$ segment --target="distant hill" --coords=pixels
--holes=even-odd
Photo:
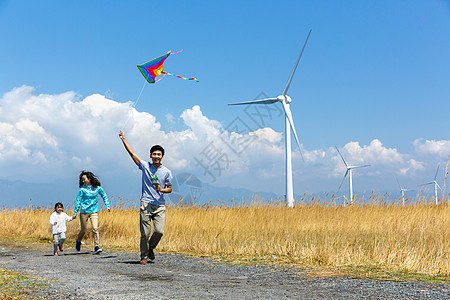
[[[253,191],[249,189],[225,187],[219,187],[198,181],[196,178],[190,178],[189,174],[183,173],[175,177],[173,183],[173,192],[165,196],[168,203],[175,204],[192,205],[201,205],[207,203],[215,204],[219,203],[227,206],[232,205],[240,205],[244,203],[259,201],[259,202],[279,201],[285,197],[274,193]],[[0,180],[0,207],[14,208],[15,207],[21,208],[26,206],[41,207],[53,206],[57,202],[63,202],[66,208],[73,208],[78,188],[77,183],[70,181],[55,182],[54,184],[46,183],[32,183],[21,181],[16,181]],[[141,187],[139,181],[134,180],[119,186],[113,185],[102,184],[111,200],[113,205],[117,205],[117,202],[120,196],[122,202],[135,203],[139,201],[140,191]]]
[[[278,202],[284,201],[284,195],[280,195],[272,192],[261,192],[243,188],[220,187],[211,185],[200,181],[195,177],[188,173],[182,173],[174,176],[173,183],[173,193],[165,195],[168,204],[195,205],[201,205],[207,203],[214,205],[218,203],[222,205],[229,206],[233,205],[238,206],[246,203],[257,202],[261,203]],[[0,180],[0,207],[12,208],[16,207],[20,208],[28,206],[39,207],[53,207],[54,203],[62,201],[66,208],[73,208],[78,190],[77,180],[69,180],[52,183],[32,183],[21,181]],[[113,205],[117,205],[121,202],[128,203],[125,205],[132,205],[138,203],[141,191],[141,184],[139,178],[127,178],[122,180],[120,185],[112,183],[112,179],[107,179],[102,182],[102,185],[106,191]],[[316,193],[314,194],[307,194],[304,201],[310,201],[312,197],[325,201],[324,193]],[[398,201],[400,194],[395,190],[388,200],[393,201]],[[407,197],[415,198],[417,191],[408,191]],[[336,200],[335,204],[341,204],[345,201],[342,197]],[[298,195],[293,195],[297,202],[301,202],[301,197]],[[379,195],[383,197],[386,192],[380,190]],[[331,194],[326,197],[327,201],[331,201]],[[370,196],[370,192],[365,192],[365,197]],[[428,196],[433,196],[424,192],[421,195]]]
[[[52,184],[46,183],[30,183],[22,181],[16,181],[0,180],[0,207],[6,207],[10,208],[17,207],[21,208],[27,206],[47,206],[59,202],[68,203],[70,200],[75,199],[78,188],[76,185],[65,183]]]

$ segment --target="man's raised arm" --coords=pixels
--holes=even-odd
[[[127,141],[124,133],[122,130],[120,130],[119,135],[119,137],[122,141],[125,147],[125,148],[137,166],[139,166],[141,160],[137,154],[135,154],[133,150]]]

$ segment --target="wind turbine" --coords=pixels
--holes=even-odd
[[[370,166],[371,165],[355,166],[349,166],[336,146],[335,147],[336,149],[343,161],[347,169],[345,174],[342,180],[338,190],[338,193],[347,175],[349,175],[349,181],[350,203],[354,202],[353,201],[353,194],[352,175],[352,170],[357,168],[361,168]]]
[[[438,188],[441,189],[441,188],[437,182],[436,179],[438,174],[439,166],[440,165],[438,165],[435,176],[433,181],[419,185],[422,186],[427,185],[434,184],[435,200],[435,204],[437,205],[438,203],[438,199],[437,194]]]
[[[400,189],[401,193],[401,197],[403,206],[405,206],[405,192],[410,190],[408,189],[402,188],[400,184],[399,183],[398,179],[395,177],[396,180]]]
[[[305,42],[289,78],[285,88],[282,95],[275,98],[269,98],[251,101],[228,104],[231,105],[264,104],[272,104],[278,102],[282,104],[285,114],[285,140],[286,162],[286,199],[289,208],[294,206],[293,188],[292,169],[291,144],[291,129],[293,133],[300,151],[301,156],[304,161],[303,154],[301,148],[295,128],[290,108],[291,98],[287,94],[289,88],[297,67],[310,35],[312,30],[310,30],[307,37]]]

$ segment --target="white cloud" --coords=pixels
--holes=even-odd
[[[57,148],[57,141],[52,135],[45,132],[44,128],[37,123],[28,119],[21,119],[16,122],[11,124],[7,123],[0,123],[0,148],[1,152],[0,157],[0,163],[7,161],[16,160],[35,164],[39,162],[46,162],[47,160],[46,156],[39,149],[53,148],[51,149]]]
[[[271,128],[266,128],[268,127],[264,128],[261,128],[255,131],[249,133],[250,136],[254,136],[260,141],[266,141],[271,144],[275,143],[279,143],[282,139],[282,134],[278,132],[276,132]]]
[[[406,166],[405,167],[400,169],[400,174],[403,175],[407,175],[409,171],[410,172],[413,172],[417,170],[424,170],[424,164],[423,162],[419,162],[414,159],[409,159]]]
[[[124,129],[128,140],[137,154],[147,161],[149,148],[156,143],[162,145],[166,150],[165,164],[175,172],[190,172],[207,182],[211,182],[213,174],[218,184],[252,188],[256,190],[270,190],[280,193],[284,193],[285,154],[283,134],[267,127],[248,132],[229,126],[226,131],[219,121],[208,119],[198,105],[185,109],[180,116],[187,129],[176,131],[166,131],[151,113],[137,111],[130,102],[122,103],[109,99],[102,95],[94,94],[82,99],[72,91],[55,95],[36,94],[33,87],[22,86],[7,93],[0,98],[0,166],[3,178],[33,180],[42,176],[42,170],[65,179],[84,169],[117,175],[118,185],[123,174],[128,174],[133,166],[118,137],[118,129]],[[370,168],[355,172],[355,176],[368,175],[381,177],[385,174],[396,174],[400,176],[408,176],[424,170],[424,163],[410,154],[402,154],[395,148],[385,147],[379,139],[373,139],[369,144],[361,146],[359,142],[351,141],[339,149],[350,165],[371,164]],[[311,191],[321,191],[334,189],[345,172],[345,166],[333,146],[326,149],[303,149],[305,161],[301,160],[299,151],[294,140],[292,144],[293,154],[294,180]],[[449,148],[449,141],[427,141],[417,140],[413,143],[418,153],[443,155]],[[322,185],[324,180],[331,182],[332,187]],[[170,113],[165,118],[170,121],[175,119]]]
[[[108,99],[104,95],[94,94],[81,100],[73,91],[56,95],[36,94],[33,87],[23,86],[6,93],[0,100],[0,151],[0,167],[9,168],[8,176],[30,179],[40,176],[42,168],[60,175],[69,170],[93,169],[107,168],[111,170],[129,167],[130,161],[118,137],[118,131],[124,127],[128,139],[136,152],[144,159],[148,159],[149,148],[155,144],[163,144],[168,154],[164,162],[174,170],[191,170],[200,168],[192,158],[199,155],[209,143],[216,141],[221,129],[220,122],[208,119],[197,106],[187,109],[180,115],[189,130],[164,132],[160,124],[152,114],[135,110],[130,103],[121,103]],[[27,167],[31,163],[36,167],[31,169]]]
[[[422,164],[411,158],[411,155],[399,153],[397,149],[385,147],[379,139],[374,139],[367,145],[362,146],[357,142],[349,142],[339,149],[339,150],[349,166],[357,166],[370,165],[370,167],[356,171],[355,176],[359,174],[368,174],[377,175],[389,173],[394,174],[405,174],[408,172],[414,172],[423,169]],[[310,162],[317,163],[323,160],[328,167],[324,166],[324,170],[329,170],[328,177],[342,177],[346,170],[345,165],[334,147],[330,147],[327,151],[315,150],[311,152],[307,152],[306,156]]]
[[[168,113],[166,115],[166,119],[169,124],[174,124],[175,122],[175,118],[172,114]]]
[[[186,125],[190,127],[192,131],[196,133],[196,138],[202,139],[208,141],[220,134],[220,130],[221,126],[220,122],[213,120],[209,120],[201,111],[199,106],[195,105],[192,109],[186,109],[181,115],[181,117],[184,121]]]
[[[416,139],[413,143],[416,152],[421,155],[434,155],[443,158],[447,158],[450,154],[450,140],[430,140]]]

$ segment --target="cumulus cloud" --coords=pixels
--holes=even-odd
[[[280,193],[284,192],[285,154],[283,134],[268,127],[251,129],[238,118],[226,126],[205,116],[198,105],[185,109],[179,117],[184,124],[184,129],[170,131],[162,127],[154,115],[136,110],[130,102],[123,103],[112,100],[100,94],[95,94],[82,98],[72,91],[54,95],[36,93],[34,87],[22,86],[3,95],[0,99],[0,166],[3,178],[35,181],[44,171],[61,177],[70,176],[82,169],[97,170],[114,174],[128,174],[131,162],[118,137],[118,129],[124,129],[128,140],[137,154],[147,161],[149,148],[155,144],[162,144],[166,149],[165,164],[175,172],[191,172],[206,182],[244,186],[254,189],[271,190]],[[352,140],[339,149],[349,165],[371,164],[371,167],[354,174],[368,174],[374,176],[385,174],[411,175],[424,169],[424,163],[410,154],[402,154],[396,148],[386,147],[379,139],[374,139],[366,146]],[[305,162],[301,160],[298,146],[292,141],[294,178],[297,183],[313,178],[311,187],[322,191],[328,189],[319,185],[325,179],[334,181],[345,173],[345,167],[334,147],[323,149],[303,149]],[[414,145],[418,153],[442,155],[449,152],[449,141],[429,141],[415,140]],[[176,118],[168,113],[165,117],[171,125]]]
[[[129,164],[129,160],[117,136],[118,130],[125,126],[126,135],[136,152],[144,159],[148,159],[149,148],[154,144],[164,145],[170,155],[166,155],[165,162],[174,171],[180,170],[197,171],[201,173],[208,173],[199,161],[203,159],[203,165],[220,175],[233,174],[247,168],[251,161],[244,159],[241,168],[233,168],[229,165],[237,160],[234,154],[220,138],[224,136],[222,126],[218,121],[210,119],[202,113],[201,108],[196,105],[183,111],[180,117],[188,129],[177,131],[164,131],[154,115],[144,112],[140,112],[133,108],[131,103],[120,103],[98,94],[93,94],[82,99],[72,91],[56,95],[36,94],[33,87],[23,86],[6,93],[0,100],[1,121],[0,126],[0,166],[8,167],[17,178],[39,176],[42,169],[62,174],[68,169],[74,170],[107,168],[111,170],[120,169],[121,165]],[[244,138],[254,135],[259,141],[241,157],[250,157],[258,151],[260,146],[264,146],[270,152],[281,139],[281,135],[268,127],[243,135],[233,132],[229,133]],[[25,166],[30,164],[37,165],[33,170]],[[225,162],[225,167],[218,166],[218,162]]]
[[[221,126],[220,122],[214,120],[210,120],[205,116],[203,115],[200,106],[196,105],[191,109],[186,109],[181,115],[181,117],[184,121],[187,126],[189,126],[192,131],[196,133],[196,137],[199,139],[204,139],[208,142],[212,137],[216,137],[220,134],[220,130],[219,130]]]
[[[406,175],[411,172],[413,172],[417,170],[423,170],[425,169],[424,164],[425,163],[417,161],[414,159],[409,159],[407,162],[406,166],[400,169],[400,174],[402,175]]]
[[[380,140],[374,139],[367,145],[361,146],[359,142],[350,141],[339,150],[349,166],[357,166],[370,165],[369,168],[356,172],[355,175],[363,173],[373,175],[386,173],[397,174],[405,174],[408,172],[414,172],[423,169],[421,163],[412,159],[411,155],[399,153],[398,149],[385,147]],[[306,151],[305,156],[308,163],[316,165],[321,163],[323,166],[321,172],[328,175],[328,177],[342,177],[346,170],[345,164],[334,147],[331,147],[325,150],[318,150]]]
[[[99,165],[113,162],[114,155],[109,150],[114,143],[111,137],[118,127],[117,121],[124,122],[124,116],[123,111],[131,110],[129,103],[120,103],[107,99],[103,96],[95,94],[81,100],[73,91],[56,95],[40,94],[36,95],[33,87],[23,86],[6,93],[0,100],[1,115],[0,130],[0,147],[1,151],[0,164],[8,178],[27,179],[40,178],[44,169],[48,174],[61,175],[68,170],[86,168],[99,167]],[[75,161],[81,164],[75,167]],[[148,121],[154,123],[154,118]]]
[[[46,156],[41,151],[47,148],[51,150],[57,148],[57,141],[52,135],[47,133],[37,122],[26,119],[19,119],[18,121],[10,124],[5,122],[0,123],[0,151],[0,163],[5,161],[14,160],[22,161],[34,164],[41,162],[47,162]]]
[[[444,158],[448,157],[449,154],[450,156],[450,140],[432,140],[416,139],[413,143],[416,152],[421,155],[432,155]]]

